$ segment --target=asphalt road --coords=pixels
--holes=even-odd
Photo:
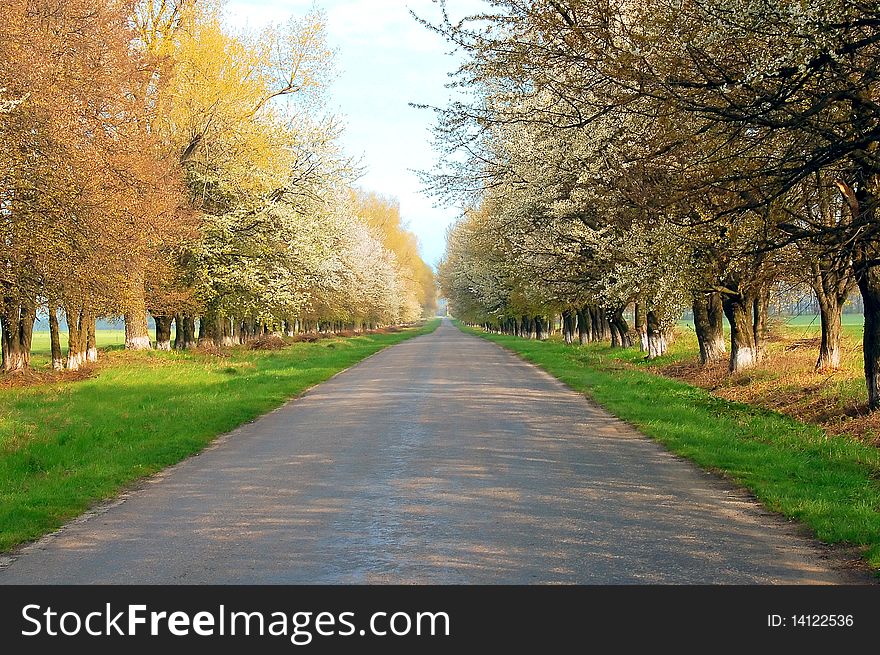
[[[463,334],[446,320],[436,332],[385,350],[269,415],[220,439],[214,446],[19,553],[0,572],[0,583],[660,583],[833,583],[853,581],[825,558],[820,548],[724,482],[675,457],[547,375],[489,342]]]

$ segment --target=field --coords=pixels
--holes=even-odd
[[[804,325],[775,325],[770,360],[750,373],[728,378],[722,367],[705,374],[698,373],[695,335],[682,327],[668,356],[648,363],[638,349],[616,350],[602,344],[567,346],[557,340],[539,342],[473,331],[519,354],[593,399],[646,434],[703,467],[718,472],[750,490],[767,508],[803,522],[821,541],[850,548],[876,569],[880,566],[880,451],[875,446],[877,419],[859,414],[864,398],[861,378],[856,326],[848,327],[845,368],[834,375],[818,375],[811,369],[816,357],[814,345],[803,345],[803,339],[815,340],[815,333],[804,334]]]
[[[44,367],[50,365],[51,350],[50,335],[49,331],[34,331],[31,351],[32,355],[32,365],[36,368]],[[120,349],[124,347],[125,341],[125,333],[123,329],[98,329],[96,333],[96,344],[99,349]],[[67,332],[62,328],[60,343],[63,354],[67,354]]]
[[[99,364],[85,380],[0,388],[0,551],[49,533],[100,500],[112,497],[124,487],[200,451],[217,436],[274,409],[300,393],[383,348],[436,329],[439,319],[422,327],[393,332],[292,344],[279,351],[255,351],[239,347],[218,352],[127,352],[114,345],[102,352]],[[99,343],[107,344],[118,337],[114,334],[103,334]]]
[[[799,315],[801,316],[786,317],[779,319],[785,326],[802,327],[809,327],[814,329],[818,335],[820,323],[818,315]],[[854,327],[861,328],[864,323],[864,319],[863,314],[844,314],[842,317],[842,325],[846,327]]]

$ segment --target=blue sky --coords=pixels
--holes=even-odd
[[[269,22],[282,22],[292,15],[302,16],[314,5],[326,11],[330,45],[337,51],[336,66],[339,73],[328,97],[331,111],[342,116],[347,126],[343,144],[351,155],[362,156],[367,173],[359,182],[366,189],[397,197],[400,201],[403,217],[419,238],[424,259],[434,265],[444,251],[446,227],[458,216],[458,208],[433,208],[433,200],[422,194],[420,181],[409,169],[431,169],[434,160],[429,131],[434,121],[433,112],[411,108],[409,102],[444,106],[452,93],[445,86],[458,61],[444,41],[418,24],[409,14],[409,8],[425,18],[434,19],[440,15],[438,6],[431,0],[255,0],[228,0],[225,14],[232,25],[259,28]],[[484,7],[480,0],[448,0],[450,15],[460,17]]]

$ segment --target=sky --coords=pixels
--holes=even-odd
[[[432,20],[440,16],[438,5],[429,0],[229,0],[226,4],[226,18],[232,26],[258,29],[269,23],[286,21],[291,15],[303,16],[315,5],[326,12],[329,45],[336,51],[335,64],[338,74],[328,94],[328,111],[341,116],[346,126],[343,144],[348,155],[361,157],[366,173],[357,183],[364,189],[395,197],[400,201],[402,217],[419,238],[423,258],[430,264],[435,265],[444,252],[446,228],[459,216],[460,208],[436,208],[434,200],[422,192],[422,185],[414,170],[431,170],[436,158],[431,146],[430,129],[434,123],[433,111],[409,107],[409,102],[443,107],[454,93],[445,86],[459,61],[442,38],[426,29],[410,16],[410,9],[420,16]],[[473,13],[485,5],[479,0],[449,0],[447,4],[453,18]]]

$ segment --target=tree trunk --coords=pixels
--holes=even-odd
[[[754,298],[740,293],[735,294],[725,294],[723,301],[723,308],[731,329],[731,346],[729,370],[734,373],[754,367],[757,363],[757,354],[755,341]]]
[[[95,363],[98,359],[98,351],[96,345],[96,320],[93,314],[89,313],[85,328],[86,332],[86,346],[85,350],[86,356],[86,361],[90,363]]]
[[[574,329],[575,313],[571,310],[566,310],[562,312],[563,328],[563,332],[564,340],[567,345],[571,345],[574,340]]]
[[[23,371],[30,368],[30,354],[32,342],[33,328],[36,317],[36,303],[8,297],[3,299],[3,311],[0,317],[0,351],[2,355],[2,372],[7,373]]]
[[[611,325],[608,319],[606,312],[602,310],[599,310],[600,319],[602,328],[602,337],[604,341],[611,341]]]
[[[184,349],[184,341],[183,324],[182,326],[183,318],[181,314],[175,314],[174,318],[175,330],[175,336],[173,344],[173,348],[176,350],[180,350]]]
[[[188,315],[183,315],[183,349],[192,349],[197,346],[195,317]]]
[[[215,313],[207,310],[200,318],[200,326],[198,344],[201,347],[215,347],[219,346],[222,336],[222,330],[219,316]]]
[[[81,309],[73,308],[66,306],[64,308],[68,330],[68,351],[66,361],[66,368],[69,370],[78,370],[84,361],[84,357],[81,354],[83,349],[80,337],[81,332],[80,327],[82,319],[81,314]]]
[[[540,316],[536,316],[534,319],[534,331],[536,340],[541,340],[545,339],[544,317]]]
[[[129,272],[129,283],[126,301],[126,311],[124,315],[125,327],[125,348],[132,350],[147,350],[151,347],[145,297],[144,272],[142,263],[134,261]]]
[[[149,334],[149,329],[146,310],[143,311],[135,311],[129,312],[124,315],[125,325],[125,348],[131,350],[150,350],[152,346]]]
[[[590,342],[590,325],[588,315],[588,310],[584,307],[582,307],[577,310],[577,324],[579,345],[584,345]]]
[[[237,340],[234,327],[235,319],[225,318],[219,318],[220,340],[220,344],[224,347],[229,347],[237,345]]]
[[[633,346],[630,334],[630,328],[623,314],[626,308],[619,308],[612,313],[610,322],[612,337],[612,346],[627,348]]]
[[[817,371],[827,371],[839,369],[841,361],[841,317],[844,305],[855,285],[852,256],[849,248],[839,247],[829,253],[820,240],[818,244],[822,250],[818,255],[812,247],[807,250],[807,260],[812,270],[811,285],[816,295],[822,329],[820,350],[816,366]],[[831,188],[820,172],[816,172],[816,188],[819,193],[819,206],[823,224],[829,228],[835,228],[842,218],[832,207],[830,196]],[[854,219],[858,216],[858,198],[843,191],[852,191],[847,187],[839,187]]]
[[[726,355],[726,346],[723,321],[723,308],[720,293],[714,292],[707,294],[697,292],[694,296],[693,309],[695,329],[700,350],[701,364],[706,366],[724,359]]]
[[[79,370],[86,363],[88,356],[89,344],[88,331],[92,321],[89,310],[85,306],[81,305],[65,305],[64,309],[68,330],[68,353],[65,367],[69,370]]]
[[[709,295],[707,304],[708,324],[710,334],[714,336],[710,353],[716,359],[723,360],[727,353],[724,323],[725,325],[722,297],[721,292],[714,292]]]
[[[841,270],[839,266],[827,265],[823,262],[816,262],[813,266],[812,286],[816,295],[822,329],[820,351],[816,366],[819,371],[838,370],[841,362],[841,322],[843,307],[851,290],[852,278],[848,271]]]
[[[648,311],[646,317],[646,323],[648,334],[648,359],[654,359],[665,354],[668,348],[668,343],[660,322],[654,311]]]
[[[173,317],[169,316],[154,316],[156,328],[156,349],[162,351],[171,351],[171,336]]]
[[[841,342],[842,305],[835,302],[825,303],[819,302],[821,329],[821,340],[820,351],[816,366],[817,371],[832,371],[840,368],[841,358]]]
[[[62,352],[60,342],[60,331],[57,313],[57,307],[50,303],[48,307],[50,334],[52,369],[57,371],[63,369],[64,365]]]
[[[760,363],[768,356],[769,334],[769,318],[770,286],[765,284],[759,290],[753,301],[753,324],[756,358],[756,362]]]
[[[635,304],[635,328],[639,338],[640,346],[642,352],[648,352],[649,348],[648,338],[647,317],[647,307],[645,301],[637,301]]]
[[[619,331],[616,326],[612,322],[611,327],[611,348],[618,348],[623,347],[623,342],[620,335]]]
[[[599,310],[595,307],[591,306],[588,309],[590,317],[592,342],[600,342],[603,338],[603,332],[602,323]]]
[[[854,276],[862,297],[865,323],[864,327],[863,344],[864,368],[869,408],[872,412],[880,409],[880,265],[876,264],[877,255],[875,242],[871,240],[866,243],[861,241],[854,250],[853,263]],[[854,189],[840,181],[838,186],[850,209],[853,219],[867,225],[876,224],[877,188],[877,176],[858,168],[859,182]]]
[[[863,301],[865,323],[863,340],[864,366],[869,408],[873,411],[880,409],[880,266],[856,265],[856,279]]]

